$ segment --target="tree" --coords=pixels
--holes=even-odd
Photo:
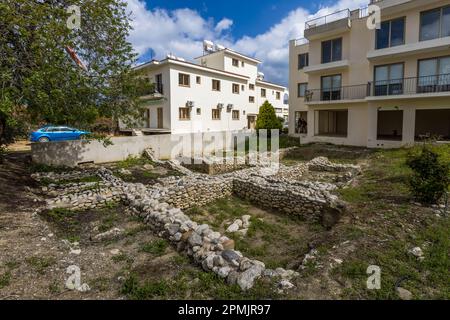
[[[256,123],[256,130],[265,129],[269,130],[272,129],[277,129],[281,130],[282,128],[282,123],[277,117],[275,113],[274,107],[267,101],[266,100],[260,108]]]
[[[430,146],[424,145],[420,152],[412,152],[408,155],[407,164],[413,171],[413,173],[409,180],[410,188],[416,199],[424,203],[430,204],[437,203],[448,190],[450,183],[450,164],[444,160],[441,159],[438,153],[432,150]]]
[[[82,128],[87,128],[99,118],[124,119],[138,119],[142,114],[139,101],[140,92],[149,85],[142,76],[133,70],[136,60],[136,55],[127,39],[131,27],[124,0],[2,0],[0,4],[0,88],[0,146],[9,143],[20,133],[20,123],[14,119],[18,109],[26,113],[32,126],[44,123],[65,124]],[[71,5],[78,5],[81,10],[81,29],[75,31],[68,28],[67,22],[71,14],[67,9]],[[72,47],[86,67],[86,71],[80,68],[65,50]]]

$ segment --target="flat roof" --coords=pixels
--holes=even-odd
[[[266,81],[260,80],[256,80],[257,85],[259,83],[265,85],[274,87],[278,88],[282,88],[284,90],[288,89],[287,88],[281,85]]]
[[[194,59],[197,59],[208,56],[218,53],[220,53],[222,52],[230,54],[253,62],[259,64],[261,63],[261,61],[255,58],[250,57],[246,55],[240,53],[227,48],[220,50],[205,54]]]
[[[250,78],[247,76],[242,75],[235,73],[229,72],[214,68],[202,66],[201,65],[185,61],[178,60],[176,59],[167,58],[165,59],[160,61],[156,60],[153,60],[135,67],[138,70],[144,68],[148,66],[159,66],[163,65],[167,63],[175,64],[192,68],[202,70],[209,72],[220,74],[237,78],[244,80],[248,80]]]

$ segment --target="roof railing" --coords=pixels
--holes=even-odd
[[[350,19],[351,15],[351,13],[349,9],[346,9],[339,11],[317,18],[310,20],[305,23],[305,29],[309,29],[313,28],[333,22],[345,19]]]
[[[309,43],[309,40],[305,38],[298,38],[300,39],[295,39],[294,42],[294,46],[299,46],[304,45]]]

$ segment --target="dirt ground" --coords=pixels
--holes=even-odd
[[[73,213],[54,210],[36,214],[36,209],[42,205],[43,198],[39,185],[30,178],[31,167],[27,152],[12,152],[0,167],[0,299],[283,299],[399,299],[396,288],[400,286],[410,291],[413,299],[450,299],[450,289],[448,285],[450,265],[450,218],[437,209],[423,206],[415,202],[408,190],[406,183],[409,172],[404,163],[407,150],[373,151],[362,149],[313,146],[304,148],[298,155],[284,160],[284,164],[294,164],[316,156],[328,156],[332,161],[357,163],[364,166],[363,174],[353,181],[351,186],[337,193],[348,205],[347,211],[339,223],[328,231],[318,225],[264,210],[237,198],[223,199],[202,208],[193,208],[187,212],[195,221],[206,222],[219,231],[224,232],[229,223],[245,214],[251,215],[251,224],[246,237],[232,236],[236,242],[236,247],[246,255],[264,261],[269,268],[283,267],[298,270],[300,275],[294,282],[295,288],[280,295],[272,283],[259,281],[253,290],[243,293],[235,286],[229,286],[212,274],[204,272],[129,214],[124,206],[112,205],[102,209]],[[134,159],[113,165],[116,174],[128,176],[131,181],[152,184],[156,178],[172,174],[141,160]],[[67,268],[74,265],[81,269],[81,282],[89,285],[90,291],[82,292],[66,290]],[[367,290],[367,268],[370,264],[382,268],[381,290]],[[96,235],[113,228],[121,229],[119,236],[97,240]],[[410,254],[410,249],[420,247],[424,253],[420,260]],[[306,264],[301,262],[315,248],[315,253]]]

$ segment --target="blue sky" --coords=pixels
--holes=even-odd
[[[193,1],[183,0],[126,0],[132,19],[132,25],[134,29],[131,33],[129,39],[139,56],[139,62],[147,61],[152,58],[163,59],[168,53],[184,58],[189,61],[202,54],[202,40],[210,40],[242,53],[259,59],[263,62],[260,68],[265,74],[267,80],[288,86],[288,72],[289,40],[302,37],[305,21],[343,9],[348,8],[352,9],[366,6],[369,0],[321,0],[317,1],[307,0],[230,0],[226,1],[200,0]]]

